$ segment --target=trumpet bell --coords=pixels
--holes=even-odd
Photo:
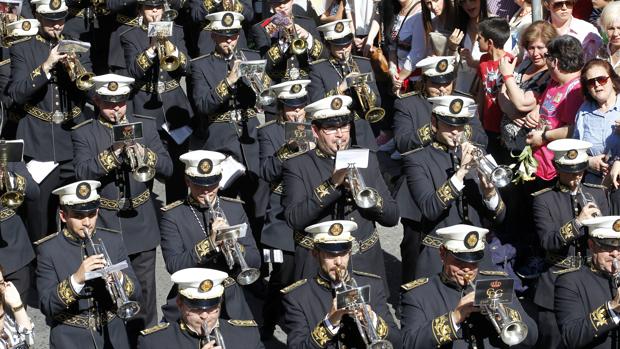
[[[506,186],[511,182],[513,175],[512,171],[509,167],[501,165],[503,166],[497,166],[491,173],[490,179],[496,188],[502,188]]]
[[[94,86],[94,82],[93,79],[95,76],[95,74],[90,72],[86,72],[78,76],[76,80],[76,85],[78,89],[85,91],[90,89]]]
[[[134,301],[130,301],[126,303],[125,303],[118,307],[117,314],[121,319],[126,320],[132,318],[140,311],[140,307],[138,302]]]
[[[357,206],[364,209],[369,208],[376,206],[377,202],[378,194],[375,189],[368,187],[359,192],[356,196],[355,199]]]
[[[376,123],[380,121],[384,118],[385,114],[385,110],[383,108],[377,107],[371,107],[365,114],[365,119],[370,123]]]
[[[163,70],[168,71],[173,71],[177,70],[180,65],[179,59],[177,57],[171,56],[166,56],[162,59],[161,64],[161,66]]]
[[[517,345],[523,341],[527,337],[528,331],[528,327],[523,322],[519,321],[515,321],[510,323],[503,327],[500,336],[503,342],[509,346]]]
[[[276,99],[275,94],[269,90],[267,91],[266,91],[260,95],[258,101],[261,106],[270,105],[274,103]]]
[[[291,45],[292,52],[296,55],[300,55],[304,53],[307,49],[307,44],[305,40],[301,39],[294,39]]]
[[[243,270],[242,270],[236,278],[237,283],[243,286],[251,284],[258,280],[260,276],[260,272],[258,269],[254,268],[248,268]]]
[[[394,347],[393,346],[389,341],[385,340],[376,340],[367,346],[368,349],[391,349]]]
[[[155,169],[152,167],[144,165],[138,168],[134,171],[132,172],[132,176],[136,181],[141,182],[147,182],[151,180],[155,175]]]
[[[15,209],[22,205],[24,199],[24,195],[19,192],[15,191],[10,191],[5,193],[0,196],[0,203],[5,207],[11,209]]]

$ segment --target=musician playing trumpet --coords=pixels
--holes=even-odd
[[[382,278],[377,275],[354,270],[351,264],[351,250],[355,239],[352,234],[358,227],[355,222],[348,220],[332,220],[315,224],[306,228],[305,232],[310,235],[313,245],[311,253],[319,267],[312,276],[294,283],[281,291],[284,295],[285,321],[285,330],[287,334],[287,346],[293,348],[366,348],[362,336],[373,337],[390,342],[393,348],[402,348],[401,336],[387,307],[387,293]],[[338,300],[337,294],[355,284],[359,286],[370,286],[369,301],[357,308],[345,307]],[[366,307],[370,324],[366,322],[361,310],[361,306]],[[361,334],[356,321],[359,321],[365,333]],[[371,334],[368,329],[374,329]]]
[[[359,187],[354,188],[348,177],[349,169],[345,168],[335,170],[335,157],[339,151],[349,149],[355,145],[352,132],[353,120],[348,106],[352,102],[349,96],[331,96],[306,106],[306,116],[312,119],[312,130],[316,143],[316,148],[284,161],[282,173],[284,194],[282,205],[285,209],[284,215],[288,224],[294,230],[295,250],[295,279],[314,277],[318,263],[311,255],[312,246],[309,236],[303,232],[304,228],[312,224],[336,218],[355,221],[359,227],[353,234],[360,244],[359,253],[353,256],[354,264],[358,270],[384,276],[385,270],[379,239],[375,227],[377,223],[386,226],[394,226],[398,221],[399,211],[387,188],[380,171],[376,154],[372,151],[368,151],[368,167],[358,168],[359,178],[363,178],[367,187],[371,188],[375,191],[373,204],[367,207],[361,207],[354,194]]]
[[[585,220],[582,223],[588,228],[587,245],[591,255],[591,262],[571,271],[558,276],[555,286],[555,312],[563,345],[567,348],[612,348],[617,346],[619,339],[616,334],[620,320],[620,294],[619,290],[620,274],[620,216],[603,216]]]
[[[97,181],[88,181],[75,182],[57,189],[53,193],[59,196],[60,206],[59,218],[65,224],[63,230],[56,234],[50,235],[46,240],[39,243],[37,265],[36,281],[39,297],[39,306],[51,327],[49,348],[99,348],[108,347],[129,349],[130,345],[124,321],[117,316],[116,300],[111,297],[106,284],[110,280],[105,280],[100,277],[90,278],[87,274],[107,266],[105,257],[100,254],[94,254],[89,238],[104,244],[109,254],[110,262],[115,264],[124,261],[129,262],[122,236],[117,232],[97,228],[99,213],[100,197],[97,191],[101,184]],[[139,284],[131,266],[116,273],[127,296],[135,300],[141,293]]]
[[[198,348],[203,349],[260,349],[265,348],[260,340],[257,324],[251,317],[241,318],[223,314],[222,304],[225,300],[225,284],[229,274],[218,270],[202,268],[186,268],[172,274],[171,279],[180,292],[175,299],[177,309],[181,316],[177,321],[165,322],[143,331],[138,343],[138,349]]]
[[[432,276],[417,279],[401,286],[404,292],[401,297],[401,324],[404,348],[448,347],[457,349],[462,348],[503,348],[507,346],[499,336],[488,316],[481,313],[479,308],[474,305],[475,295],[471,286],[477,279],[492,279],[507,278],[507,273],[493,270],[479,270],[479,264],[485,253],[485,239],[488,229],[462,224],[437,229],[437,234],[442,240],[439,250],[443,266],[441,272]],[[513,293],[511,302],[503,305],[507,315],[507,322],[519,322],[527,327],[527,335],[520,341],[523,347],[533,347],[537,339],[536,324],[523,309],[517,298]]]

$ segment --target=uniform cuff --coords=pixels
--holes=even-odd
[[[443,207],[447,208],[448,204],[459,196],[460,190],[455,187],[452,183],[453,176],[450,180],[446,181],[438,190],[437,188],[436,194]]]
[[[333,338],[330,333],[325,324],[323,320],[311,331],[311,336],[313,340],[319,347],[324,348],[326,347],[328,342]]]
[[[121,165],[120,161],[116,156],[113,151],[107,150],[102,151],[104,152],[99,153],[98,157],[97,157],[100,164],[103,169],[108,173],[110,172]]]
[[[562,239],[563,239],[565,243],[568,243],[576,238],[580,235],[579,230],[577,229],[575,220],[574,219],[564,224],[560,229],[560,235]]]
[[[605,303],[594,310],[589,314],[589,319],[592,325],[595,332],[595,338],[600,333],[608,330],[615,325],[610,314],[609,310],[607,309],[608,305]]]
[[[274,45],[276,46],[272,46],[267,52],[267,55],[268,57],[274,64],[279,62],[282,58],[282,51],[278,45]]]
[[[145,71],[149,69],[153,63],[153,60],[148,56],[147,51],[144,51],[137,56],[137,63],[141,70]]]
[[[73,288],[71,282],[69,278],[63,280],[58,284],[57,289],[57,294],[59,298],[64,304],[67,309],[71,304],[77,300],[78,294]]]
[[[219,98],[222,102],[226,100],[230,95],[230,91],[229,86],[225,79],[224,79],[216,86],[215,91]]]
[[[197,258],[198,256],[198,262],[202,261],[204,258],[215,250],[214,246],[208,238],[205,238],[197,243],[194,248],[194,253],[195,251]]]
[[[73,289],[78,295],[86,284],[80,284],[76,282],[72,274],[70,277],[70,282]]]
[[[314,194],[317,199],[322,205],[327,203],[330,197],[337,195],[338,192],[329,179],[327,179],[317,186],[314,190]]]
[[[449,313],[439,316],[432,320],[432,330],[434,338],[438,346],[441,346],[452,342],[457,339],[457,333],[456,329],[452,326],[452,322],[450,318]]]
[[[318,60],[316,59],[320,58],[323,48],[323,47],[320,41],[316,39],[314,39],[313,44],[311,49],[309,49],[310,55],[310,57],[314,60]]]

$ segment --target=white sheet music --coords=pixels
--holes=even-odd
[[[338,170],[343,168],[347,168],[350,164],[354,164],[358,168],[368,168],[369,149],[349,149],[347,150],[341,150],[336,153],[335,170]]]

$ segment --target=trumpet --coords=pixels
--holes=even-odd
[[[289,16],[278,12],[273,16],[272,22],[277,26],[282,29],[285,35],[287,41],[290,45],[291,50],[294,55],[301,55],[307,51],[307,44],[305,40],[299,37],[296,28],[293,15]]]
[[[95,76],[93,72],[88,72],[81,63],[78,58],[75,52],[67,53],[67,58],[65,59],[64,64],[67,70],[70,80],[74,82],[77,88],[84,91],[91,89],[94,85],[93,77]]]
[[[612,282],[613,286],[617,289],[620,288],[620,261],[616,260],[615,258],[612,262],[613,267]]]
[[[167,0],[164,4],[164,10],[161,18],[160,21],[165,21],[169,22],[173,21],[177,18],[178,14],[177,10],[171,8],[168,1]]]
[[[363,114],[365,119],[370,123],[375,123],[381,121],[385,115],[385,111],[382,107],[375,106],[376,97],[372,99],[372,92],[368,83],[373,81],[373,77],[372,72],[366,73],[360,73],[357,65],[349,54],[342,65],[343,71],[347,80],[347,84],[353,91]]]
[[[239,284],[244,286],[254,283],[260,276],[260,271],[255,268],[249,267],[242,253],[238,239],[241,233],[241,229],[240,225],[235,227],[219,228],[215,240],[215,241],[219,246],[230,270],[232,270],[237,263],[241,270],[235,279]],[[224,213],[219,204],[219,197],[215,204],[209,208],[213,220],[222,219],[228,226],[228,222]]]
[[[505,305],[499,300],[499,295],[495,294],[496,295],[490,295],[491,299],[490,303],[481,305],[481,313],[487,316],[502,340],[506,345],[511,346],[519,344],[527,337],[528,331],[528,327],[523,321],[511,319],[507,312]],[[468,277],[468,274],[464,278],[466,282],[472,287],[475,293],[475,286],[472,281],[474,277]]]
[[[375,189],[367,186],[358,168],[353,163],[349,163],[347,170],[347,179],[349,183],[351,189],[351,193],[357,206],[361,208],[371,208],[376,206],[378,202],[379,194]]]
[[[16,209],[23,203],[24,199],[23,191],[25,187],[25,181],[23,177],[19,176],[14,173],[7,170],[6,163],[0,164],[0,190],[2,193],[0,196],[0,202],[5,208]]]
[[[236,59],[241,60],[241,63],[239,67],[239,74],[248,86],[252,89],[256,96],[256,102],[258,106],[272,105],[276,99],[275,93],[265,85],[269,80],[265,72],[266,64],[266,60],[260,60],[248,61],[243,51],[241,50],[236,50],[234,55]],[[266,77],[268,81],[264,81]]]
[[[206,321],[202,324],[203,337],[204,335],[206,342],[215,341],[215,346],[218,346],[222,348],[220,349],[226,349],[226,346],[223,337],[219,328],[220,327],[214,327],[212,331],[210,330]],[[213,335],[209,334],[213,331]]]
[[[474,146],[473,154],[473,159],[475,166],[481,174],[497,188],[503,188],[511,182],[513,175],[513,171],[508,166],[502,165],[498,165],[489,159],[479,147]],[[458,146],[462,148],[462,144],[468,141],[468,140],[464,132],[461,132],[459,137]]]
[[[364,297],[363,292],[364,287],[369,289],[369,286],[359,287],[355,279],[351,277],[347,283],[346,278],[346,269],[343,267],[337,269],[336,274],[337,278],[336,282],[341,285],[335,289],[337,299],[339,293],[346,293],[344,298],[346,303],[345,308],[354,312],[353,318],[359,333],[365,343],[367,348],[372,349],[392,349],[393,345],[388,341],[380,338],[377,334],[376,329],[367,307],[367,301]],[[363,321],[357,316],[361,311]]]
[[[106,285],[106,287],[113,301],[115,301],[117,308],[117,314],[122,320],[127,320],[135,316],[140,310],[140,306],[138,302],[129,300],[129,299],[124,289],[121,281],[117,273],[105,271],[102,277]],[[89,243],[95,254],[103,254],[105,261],[106,267],[113,265],[103,241],[99,238],[97,244],[94,243],[90,234],[85,227],[83,231],[88,240]]]
[[[180,61],[178,55],[175,53],[176,49],[175,45],[171,42],[164,36],[159,34],[156,36],[157,44],[157,52],[160,62],[160,66],[163,70],[168,72],[177,70],[180,65]]]
[[[139,182],[149,182],[155,175],[155,169],[153,165],[156,160],[151,152],[146,151],[143,147],[137,147],[137,143],[134,143],[125,147],[125,155],[132,173],[132,178]]]

